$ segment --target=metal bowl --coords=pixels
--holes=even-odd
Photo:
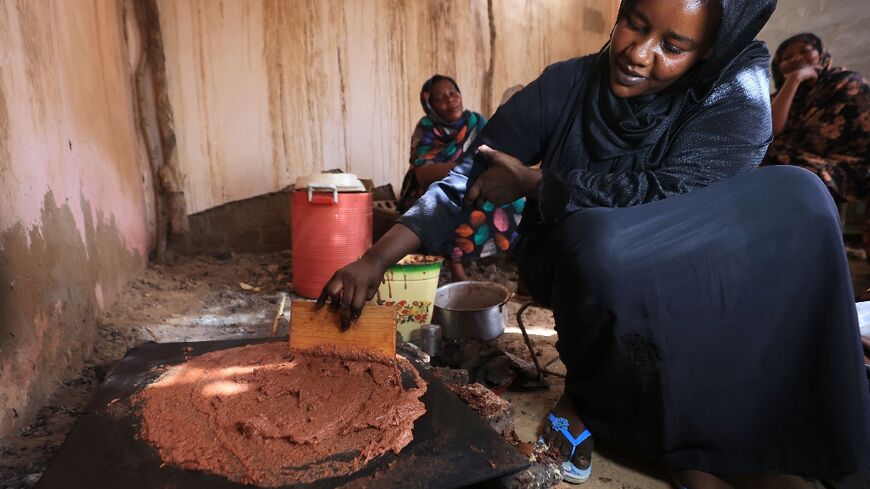
[[[465,281],[448,284],[437,289],[434,306],[432,323],[441,325],[444,337],[448,339],[468,339],[491,340],[496,338],[504,332],[507,319],[507,303],[512,293],[505,287],[495,282],[485,282]]]

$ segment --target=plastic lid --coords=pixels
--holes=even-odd
[[[327,187],[331,188],[333,186],[340,192],[365,192],[366,190],[362,182],[358,179],[356,175],[347,173],[319,173],[310,175],[298,177],[295,182],[295,190],[304,190],[313,185]]]

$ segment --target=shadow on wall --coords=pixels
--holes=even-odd
[[[285,250],[291,248],[291,206],[292,186],[278,191],[224,204],[189,216],[190,232],[183,235],[170,235],[168,250],[179,254],[188,255],[203,253],[210,254],[226,252],[248,252],[259,253]]]
[[[170,235],[169,240],[169,251],[183,255],[216,254],[229,252],[248,253],[262,253],[283,251],[291,249],[292,213],[292,196],[295,189],[292,184],[282,190],[232,202],[188,216],[190,224],[190,232],[183,235]],[[362,179],[363,183],[372,193],[375,206],[373,210],[373,240],[375,241],[387,231],[399,216],[395,211],[396,198],[393,187],[389,184],[374,188],[370,180]],[[391,210],[378,206],[378,204],[392,205]]]
[[[133,274],[143,266],[145,258],[137,252],[129,250],[114,219],[106,221],[100,211],[94,217],[89,201],[80,196],[81,208],[84,218],[84,230],[79,230],[68,203],[58,206],[50,191],[44,197],[40,226],[29,229],[19,223],[0,234],[0,362],[0,437],[27,424],[54,389],[58,380],[78,372],[93,346],[96,330],[97,318],[105,306],[105,298],[113,297]]]

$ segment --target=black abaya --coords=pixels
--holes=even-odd
[[[854,471],[866,459],[870,437],[868,390],[847,261],[840,236],[838,212],[822,182],[809,171],[778,166],[755,171],[694,192],[648,204],[626,208],[597,208],[576,212],[530,242],[520,265],[521,275],[537,300],[553,306],[559,336],[557,348],[569,374],[565,388],[594,436],[639,450],[672,466],[722,473],[780,472],[810,475],[842,474]]]

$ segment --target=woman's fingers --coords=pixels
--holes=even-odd
[[[346,330],[360,317],[366,302],[376,294],[384,272],[379,270],[377,265],[362,258],[337,271],[323,288],[314,307],[319,309],[328,302],[331,312],[339,312],[342,330]]]
[[[345,285],[342,291],[341,297],[340,304],[341,309],[350,309],[351,304],[356,287],[356,284],[349,280]]]
[[[350,312],[351,322],[354,322],[359,319],[366,302],[366,296],[368,292],[368,287],[361,286],[356,288],[350,306]]]
[[[348,281],[343,288],[340,300],[339,305],[336,309],[339,313],[341,321],[341,328],[343,331],[348,329],[352,320],[351,319],[351,303],[355,289],[355,285],[352,281]]]
[[[328,302],[331,312],[339,312],[341,320],[342,329],[347,330],[361,315],[366,302],[374,297],[377,292],[383,274],[376,269],[372,269],[372,265],[364,260],[360,259],[336,272],[323,288],[321,293],[317,300],[315,307],[319,309]]]
[[[335,311],[340,300],[343,287],[343,282],[337,272],[327,283],[322,290],[322,291],[315,304],[315,309],[320,309],[328,301],[330,301],[330,309]]]
[[[484,171],[482,175],[479,176],[468,190],[467,190],[463,204],[466,207],[474,206],[475,208],[479,208],[485,199],[484,185],[486,180],[486,175],[487,171]],[[481,145],[477,150],[476,155],[488,163],[492,163],[493,156],[498,152],[486,145]]]
[[[347,331],[350,327],[353,321],[352,314],[349,308],[342,308],[339,313],[340,319],[340,327],[342,331]]]
[[[482,190],[481,188],[483,176],[478,177],[474,183],[467,191],[464,200],[464,206],[467,207],[473,205],[482,195]]]
[[[321,292],[315,303],[315,310],[318,310],[323,307],[330,295],[329,290],[330,284],[331,286],[332,278],[324,287]]]
[[[341,304],[341,298],[345,290],[341,290],[341,291],[337,293],[330,296],[329,310],[332,312],[336,312],[340,310]]]
[[[370,285],[366,286],[358,284],[354,287],[353,293],[351,294],[345,290],[346,297],[352,297],[349,307],[342,306],[341,315],[342,329],[346,330],[355,322],[360,318],[367,301],[371,300],[376,294],[378,289],[377,285]]]
[[[478,150],[478,154],[481,160],[486,162],[486,168],[467,191],[463,205],[469,207],[480,209],[488,201],[498,206],[506,204],[529,193],[530,189],[537,186],[533,183],[539,179],[539,173],[528,169],[522,161],[506,153],[495,150],[486,146],[481,146]]]
[[[486,199],[485,195],[481,192],[481,193],[475,201],[474,206],[475,209],[482,209],[487,199]]]

